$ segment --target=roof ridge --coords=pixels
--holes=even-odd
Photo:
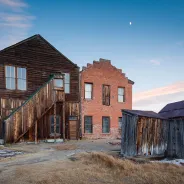
[[[56,51],[61,55],[66,58],[69,62],[79,68],[79,66],[71,61],[71,60],[64,55],[58,50],[50,43],[44,38],[39,34],[36,34],[23,40],[12,45],[1,50],[0,49],[0,53],[12,48],[17,46],[23,43],[35,38],[35,37],[39,37],[40,38],[45,42],[53,49]]]

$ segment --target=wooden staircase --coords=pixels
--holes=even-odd
[[[37,124],[40,119],[53,107],[54,109],[54,130],[56,135],[56,103],[58,102],[62,102],[63,104],[63,109],[64,109],[65,101],[64,87],[59,88],[55,86],[55,82],[54,81],[55,79],[59,79],[63,80],[63,87],[64,85],[64,75],[62,74],[60,75],[52,75],[46,83],[42,86],[32,95],[19,107],[12,112],[9,116],[4,119],[3,123],[5,128],[4,129],[4,143],[14,143],[18,141],[27,133],[28,133],[31,128],[35,127],[34,138],[35,136],[35,142],[37,142]],[[64,110],[63,111],[63,130],[65,130],[65,118]]]

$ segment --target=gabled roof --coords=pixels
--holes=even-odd
[[[24,43],[33,39],[38,38],[42,39],[42,40],[54,50],[57,52],[62,56],[66,58],[70,63],[79,68],[77,65],[77,64],[74,63],[69,59],[65,56],[52,45],[45,39],[39,34],[36,34],[32,36],[19,42],[8,47],[3,49],[4,50],[0,50],[0,54],[1,53],[15,47]]]
[[[153,111],[149,111],[135,110],[131,110],[123,109],[122,112],[123,113],[134,115],[139,116],[153,118],[162,119],[166,119],[166,118],[159,114]]]
[[[173,118],[180,117],[184,117],[184,101],[178,101],[180,102],[176,102],[168,104],[159,112],[159,114],[167,118]]]

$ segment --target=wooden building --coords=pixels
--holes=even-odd
[[[171,103],[166,105],[159,113],[162,116],[168,119],[168,133],[167,152],[167,156],[170,157],[184,158],[184,101],[178,101],[180,102]]]
[[[157,155],[163,155],[166,153],[167,145],[167,137],[168,133],[167,126],[167,119],[156,113],[152,111],[127,110],[122,110],[122,135],[121,150],[121,154],[124,156],[131,156],[142,155],[147,156],[152,155],[150,156]]]
[[[80,124],[79,117],[79,94],[80,96],[79,87],[79,67],[62,54],[40,35],[35,35],[18,43],[0,51],[0,139],[2,139],[6,142],[15,142],[26,139],[33,140],[41,139],[58,138],[77,139],[79,136]]]

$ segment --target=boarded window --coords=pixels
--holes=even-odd
[[[92,99],[92,94],[93,84],[89,83],[85,83],[85,99]]]
[[[27,89],[26,78],[27,78],[26,69],[24,68],[19,68],[18,66],[17,71],[17,76],[18,84],[17,82],[18,86],[17,84],[19,90],[26,90]]]
[[[122,126],[122,117],[119,117],[118,120],[118,124],[120,129]]]
[[[103,96],[102,100],[102,104],[105,105],[109,106],[110,104],[110,86],[108,85],[103,85],[102,88],[102,96]]]
[[[93,131],[92,120],[92,116],[85,116],[84,119],[84,132],[87,133],[92,133]]]
[[[110,133],[110,117],[102,117],[102,133]]]
[[[60,131],[60,116],[57,115],[56,118],[56,133],[58,133],[59,135]],[[50,117],[51,130],[50,133],[53,134],[54,134],[54,115],[53,115],[51,116]]]
[[[10,90],[16,89],[16,80],[15,67],[11,66],[7,66],[5,67],[6,69],[5,70],[6,74],[5,72],[6,76],[6,89],[12,89]]]
[[[125,88],[121,87],[119,87],[118,90],[118,102],[125,102]]]
[[[70,92],[70,73],[65,73],[65,93],[69,94]]]

